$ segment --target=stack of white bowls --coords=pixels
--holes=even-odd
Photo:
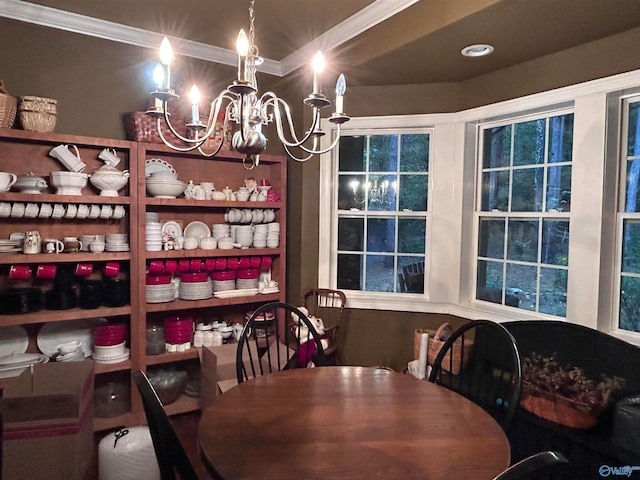
[[[167,172],[152,172],[146,179],[146,189],[148,194],[154,197],[161,198],[175,198],[183,194],[187,184],[177,179],[177,173]]]
[[[254,226],[253,243],[253,247],[258,248],[264,248],[267,246],[268,228],[268,224],[256,224]]]
[[[90,251],[90,243],[97,239],[99,243],[100,242],[106,243],[106,235],[94,234],[88,235],[80,235],[79,239],[82,245],[81,251],[85,251],[86,252]]]
[[[162,251],[162,223],[155,221],[149,221],[147,220],[145,229],[146,233],[146,251]]]
[[[241,248],[246,248],[250,247],[253,243],[253,236],[254,234],[252,225],[237,225],[235,229],[235,242],[241,246]]]
[[[224,224],[213,224],[212,227],[212,235],[217,241],[221,238],[230,236],[230,225],[226,223],[222,223]]]
[[[266,246],[269,248],[278,248],[280,240],[280,224],[277,222],[273,222],[268,224],[267,225],[267,233]]]

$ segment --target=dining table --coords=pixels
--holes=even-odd
[[[200,451],[209,470],[215,478],[230,480],[235,479],[408,479],[437,480],[442,479],[489,480],[508,467],[510,462],[510,447],[507,437],[496,421],[480,407],[464,397],[439,385],[405,374],[374,367],[328,366],[324,367],[286,370],[252,378],[239,384],[217,397],[213,404],[202,412],[198,430]]]

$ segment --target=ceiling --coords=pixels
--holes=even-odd
[[[640,1],[632,0],[414,0],[255,0],[255,41],[266,60],[261,69],[264,73],[284,76],[306,65],[316,50],[322,49],[334,68],[346,74],[350,85],[371,86],[462,81],[635,28],[640,27]],[[228,65],[235,65],[235,38],[240,27],[249,30],[248,0],[191,0],[184,2],[173,0],[111,0],[107,2],[79,0],[36,0],[29,3],[19,0],[0,0],[0,16],[155,49],[163,35],[177,38],[173,41],[176,53]],[[465,58],[460,53],[461,48],[474,43],[487,43],[496,47],[493,55],[481,58]]]

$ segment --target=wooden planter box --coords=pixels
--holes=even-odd
[[[520,406],[539,417],[569,427],[579,429],[588,429],[594,427],[597,423],[600,410],[595,410],[588,405],[583,403],[573,401],[564,397],[552,394],[541,390],[537,390],[527,387],[523,387]]]

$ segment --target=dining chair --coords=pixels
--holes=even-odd
[[[560,452],[554,451],[545,451],[530,456],[512,465],[492,480],[531,480],[547,478],[546,475],[553,470],[567,467],[570,463]]]
[[[132,374],[141,397],[150,433],[162,480],[173,480],[177,478],[184,480],[197,480],[198,478],[193,466],[180,441],[154,389],[145,373],[141,371],[137,371]],[[177,472],[179,476],[175,477]]]
[[[342,320],[347,301],[346,296],[343,291],[323,288],[308,289],[303,293],[302,304],[308,310],[309,314],[322,319],[328,346],[324,352],[328,363],[340,365],[342,362],[338,340],[338,333]]]
[[[504,431],[508,430],[519,403],[521,391],[521,364],[517,345],[512,335],[500,324],[487,320],[477,320],[466,323],[453,332],[442,346],[433,363],[429,381],[446,387],[466,397],[487,411],[500,425]]]
[[[236,357],[236,370],[238,384],[253,377],[287,369],[297,368],[318,367],[326,364],[322,339],[312,323],[306,315],[297,308],[283,302],[272,302],[263,305],[256,309],[245,323],[238,342]]]

